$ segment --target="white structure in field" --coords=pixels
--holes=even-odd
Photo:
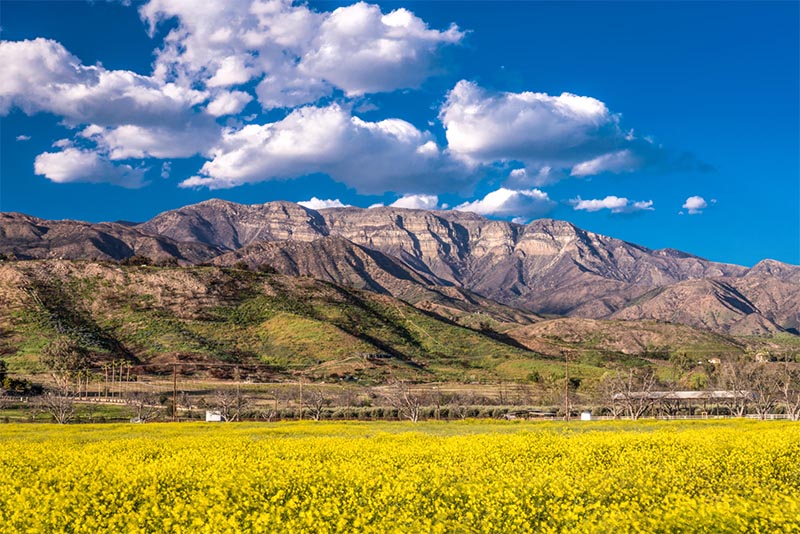
[[[590,421],[592,420],[592,416],[591,412],[587,411],[583,411],[585,412],[582,412],[580,417],[581,421]]]
[[[205,415],[205,422],[222,422],[222,415],[220,411],[216,410],[206,410]]]

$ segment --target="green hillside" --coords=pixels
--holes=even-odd
[[[475,382],[524,379],[535,372],[541,376],[564,374],[560,361],[524,348],[515,342],[459,326],[393,298],[310,279],[214,267],[152,267],[53,260],[0,263],[0,351],[12,372],[40,372],[39,354],[51,340],[64,336],[88,349],[96,365],[121,357],[149,372],[164,372],[172,361],[215,363],[257,364],[272,378],[302,375],[318,380],[357,380],[365,384],[391,380]],[[578,364],[571,372],[582,378],[601,376],[602,368]]]

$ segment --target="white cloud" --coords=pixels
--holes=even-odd
[[[702,214],[704,209],[708,208],[708,204],[703,197],[699,196],[692,196],[687,198],[682,207],[682,208],[687,210],[689,215]]]
[[[169,83],[163,84],[152,78],[121,70],[109,71],[100,66],[85,66],[59,43],[48,39],[38,38],[33,40],[15,41],[0,41],[0,63],[5,67],[0,82],[0,114],[7,114],[12,107],[18,107],[26,113],[51,112],[64,118],[67,123],[72,125],[93,123],[108,126],[124,124],[152,125],[184,121],[191,113],[191,107],[207,99],[207,93]]]
[[[55,181],[103,181],[122,184],[142,184],[144,169],[112,163],[127,159],[203,157],[207,159],[196,175],[180,183],[182,187],[230,188],[243,184],[323,173],[363,193],[415,193],[398,200],[425,207],[423,199],[475,183],[481,166],[501,163],[513,168],[503,188],[481,199],[461,204],[486,213],[523,216],[545,208],[550,200],[545,193],[531,187],[554,183],[568,176],[587,176],[605,172],[628,172],[658,160],[661,149],[648,140],[620,130],[618,117],[597,99],[565,93],[555,96],[539,93],[493,93],[463,79],[449,93],[439,113],[449,145],[441,147],[432,134],[398,118],[369,122],[352,115],[351,106],[375,109],[363,95],[416,87],[435,70],[436,56],[443,47],[461,42],[465,34],[456,26],[436,30],[404,7],[384,13],[379,6],[362,2],[321,13],[291,0],[227,0],[223,2],[197,2],[190,0],[148,0],[138,11],[154,37],[157,24],[169,23],[169,30],[157,52],[151,76],[84,64],[56,41],[42,38],[17,42],[0,41],[0,116],[17,107],[27,113],[50,112],[76,131],[75,139],[58,141],[61,151],[42,154],[36,160],[44,175]],[[239,116],[254,99],[253,90],[264,108],[296,108],[274,123],[241,125],[250,120]],[[328,96],[346,104],[308,105]]]
[[[188,2],[184,0],[152,0],[140,8],[140,14],[152,30],[162,21],[177,18],[179,24],[169,32],[156,60],[156,75],[163,78],[205,83],[206,87],[225,87],[242,84],[264,76],[257,89],[259,100],[265,108],[292,107],[315,102],[338,88],[349,96],[416,87],[429,75],[439,46],[460,42],[464,34],[455,26],[443,31],[432,29],[421,19],[402,7],[383,15],[379,6],[361,2],[329,12],[316,12],[290,1],[234,0],[223,2]]]
[[[313,210],[317,210],[331,208],[336,208],[349,207],[349,205],[343,203],[338,199],[319,199],[316,197],[312,197],[310,200],[297,202],[297,204],[302,206]]]
[[[220,136],[220,128],[212,117],[197,112],[193,107],[207,100],[207,93],[126,71],[109,71],[100,66],[85,66],[56,41],[40,38],[35,40],[0,42],[0,64],[4,65],[4,76],[0,78],[0,114],[8,113],[13,106],[27,113],[48,112],[61,116],[66,124],[75,127],[89,123],[78,135],[96,142],[100,151],[108,154],[109,159],[157,157],[186,157],[206,151]],[[228,101],[215,100],[209,106],[213,111],[233,111],[249,94],[227,93]]]
[[[573,167],[571,171],[571,176],[587,176],[596,175],[605,172],[620,173],[629,172],[641,166],[642,161],[629,149],[625,149],[618,151],[604,154],[593,159],[578,164]]]
[[[340,88],[349,96],[388,91],[400,88],[417,87],[427,76],[435,53],[440,44],[459,42],[464,35],[454,26],[443,32],[429,29],[425,22],[406,9],[401,8],[384,15],[379,6],[361,2],[337,9],[326,17],[310,50],[304,56],[298,67],[301,72],[309,73],[311,78],[323,79]]]
[[[556,205],[546,193],[537,189],[519,190],[502,188],[489,193],[482,199],[464,203],[453,208],[454,210],[471,212],[483,215],[503,217],[515,217],[515,222],[526,221],[534,217],[540,216],[552,210]]]
[[[105,159],[97,152],[75,148],[67,148],[59,152],[45,152],[36,157],[34,165],[35,173],[57,183],[72,183],[76,182],[97,183],[107,183],[128,188],[138,188],[144,186],[144,169],[132,167],[126,164],[116,165]]]
[[[372,209],[385,207],[385,204],[383,203],[375,203],[368,206],[367,210],[368,209]]]
[[[555,169],[549,166],[543,166],[535,170],[529,170],[525,168],[519,168],[511,170],[508,178],[505,183],[509,188],[518,188],[531,185],[538,186],[543,186],[555,183],[563,179],[566,175],[563,171]]]
[[[27,135],[20,135],[16,136],[16,138],[17,141],[27,141],[31,139],[31,136]]]
[[[409,194],[402,197],[390,204],[391,207],[394,207],[410,209],[433,210],[438,209],[438,196],[434,195],[416,194]]]
[[[234,115],[240,113],[244,108],[253,98],[250,94],[240,91],[234,91],[230,92],[224,92],[216,96],[206,107],[207,112],[213,116],[218,117],[228,115]]]
[[[307,107],[297,109],[278,122],[260,125],[253,124],[225,130],[220,142],[211,149],[212,159],[204,164],[199,174],[182,182],[183,187],[229,188],[243,184],[279,179],[289,179],[314,173],[324,173],[364,193],[403,192],[411,190],[423,191],[436,189],[443,179],[463,179],[464,174],[443,155],[428,132],[419,131],[410,123],[397,119],[369,122],[359,119],[337,104],[321,108]]]
[[[235,85],[244,84],[257,74],[258,70],[250,66],[252,58],[248,55],[241,55],[237,56],[229,56],[222,59],[219,67],[211,78],[207,80],[206,85],[209,87],[225,87]]]
[[[581,210],[590,212],[594,212],[607,209],[614,213],[631,213],[639,211],[654,211],[653,200],[643,201],[631,201],[624,197],[608,196],[603,199],[598,199],[584,200],[579,197],[571,201],[574,210]]]
[[[167,161],[166,161],[162,163],[160,175],[162,179],[167,179],[170,177],[171,171],[171,162]]]
[[[52,146],[58,148],[66,148],[71,147],[75,144],[74,143],[71,139],[66,138],[62,138],[52,143]]]
[[[526,168],[512,171],[510,185],[525,185],[524,178],[529,180],[528,185],[542,185],[556,181],[565,175],[562,170],[570,169],[573,176],[586,176],[606,172],[620,173],[635,170],[660,157],[661,149],[645,139],[636,138],[632,132],[624,132],[619,125],[619,116],[610,112],[604,103],[594,98],[565,93],[558,96],[532,92],[512,93],[492,93],[472,82],[461,80],[449,93],[439,115],[445,128],[449,150],[455,156],[473,165],[497,162],[522,162]]]
[[[108,153],[110,159],[114,160],[135,158],[139,159],[151,157],[156,158],[183,158],[198,154],[207,155],[212,146],[217,143],[221,134],[218,126],[209,116],[195,115],[184,124],[170,125],[170,124],[145,127],[134,125],[124,125],[112,128],[104,128],[97,125],[91,125],[83,130],[79,135],[95,142],[102,151]]]

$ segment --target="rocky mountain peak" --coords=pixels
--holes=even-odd
[[[769,259],[764,259],[756,264],[748,271],[747,276],[766,275],[785,281],[800,283],[800,266],[792,265],[775,260]]]
[[[138,253],[159,259],[175,258],[182,262],[201,262],[217,256],[219,265],[230,265],[243,261],[255,268],[267,263],[285,274],[301,274],[403,296],[419,293],[415,286],[444,286],[532,312],[598,318],[673,318],[721,331],[735,327],[740,332],[762,333],[800,328],[800,267],[766,259],[752,268],[714,262],[673,249],[654,250],[579,228],[570,222],[542,218],[525,225],[488,219],[469,212],[412,210],[388,206],[366,209],[350,207],[313,210],[288,201],[250,205],[214,199],[163,213],[140,225],[94,224],[71,221],[45,221],[20,214],[0,214],[0,252],[26,258],[122,259]],[[699,318],[705,310],[715,310],[713,318]],[[688,283],[694,281],[719,282],[721,286]]]

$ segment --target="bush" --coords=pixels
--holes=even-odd
[[[120,265],[133,266],[142,266],[151,265],[152,261],[149,257],[141,255],[136,254],[120,261]]]

